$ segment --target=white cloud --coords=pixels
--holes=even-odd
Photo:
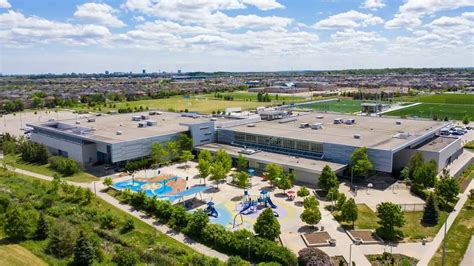
[[[133,16],[133,20],[138,22],[142,22],[146,20],[145,19],[143,16]]]
[[[427,15],[431,15],[437,12],[447,10],[452,10],[464,7],[469,7],[474,6],[474,0],[407,0],[404,4],[399,7],[399,11],[392,20],[386,22],[385,27],[388,28],[394,28],[407,27],[411,28],[420,26],[422,23],[421,18]]]
[[[284,8],[284,6],[274,0],[242,0],[243,3],[248,5],[252,5],[258,8],[258,9],[266,11],[267,10],[275,9],[279,9]]]
[[[382,8],[386,6],[383,0],[364,0],[366,1],[361,4],[361,8],[369,9],[372,10],[376,10]]]
[[[11,8],[11,4],[6,0],[0,0],[0,8],[8,9]]]
[[[118,11],[110,6],[106,4],[98,3],[86,3],[81,5],[77,6],[77,10],[74,14],[75,17],[81,19],[85,21],[96,23],[107,26],[114,27],[122,27],[126,25],[124,22],[117,18],[116,14]]]
[[[76,25],[53,21],[38,17],[26,17],[21,13],[10,10],[5,13],[0,13],[0,36],[1,34],[0,42],[10,47],[23,46],[30,46],[36,44],[63,43],[69,45],[86,45],[97,44],[106,37],[112,35],[106,27],[95,25]]]
[[[373,25],[380,24],[384,22],[382,18],[369,14],[363,13],[353,10],[347,12],[333,15],[326,19],[324,19],[314,24],[314,27],[320,29],[345,28],[352,28],[365,27]]]

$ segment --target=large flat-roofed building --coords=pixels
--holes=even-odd
[[[447,126],[448,122],[421,120],[412,120],[323,113],[308,113],[280,120],[266,121],[223,129],[217,132],[217,142],[228,145],[255,149],[273,153],[283,154],[289,157],[298,157],[312,159],[322,165],[326,162],[344,165],[348,165],[352,153],[356,148],[365,147],[376,171],[391,173],[400,170],[407,162],[414,152],[422,152],[427,159],[435,159],[438,163],[439,169],[443,168],[458,156],[462,149],[460,139],[456,138],[441,141],[439,136],[441,129]],[[437,142],[437,151],[431,151],[426,148],[433,141]],[[308,171],[309,176],[315,171]],[[283,164],[285,159],[281,158]]]
[[[34,129],[31,133],[31,139],[47,146],[51,154],[60,155],[71,158],[83,164],[99,162],[109,164],[132,160],[150,155],[152,143],[157,142],[163,143],[176,137],[181,133],[188,133],[192,124],[206,122],[209,118],[203,118],[196,114],[183,114],[164,112],[159,112],[153,116],[148,113],[142,113],[107,115],[96,117],[86,117],[70,120],[55,121],[38,124],[28,124]],[[214,124],[212,123],[199,134],[194,136],[195,145],[207,143],[213,141],[212,137],[204,138],[205,134],[214,135]]]
[[[244,154],[249,160],[250,166],[259,172],[263,171],[268,163],[276,163],[282,165],[286,171],[295,171],[298,182],[315,183],[324,166],[328,165],[337,173],[341,173],[349,164],[351,155],[356,148],[365,147],[376,171],[390,173],[401,170],[415,152],[421,152],[427,160],[433,159],[437,162],[439,171],[456,158],[462,151],[460,138],[450,137],[441,137],[440,130],[450,123],[441,121],[413,120],[310,112],[300,113],[269,121],[262,120],[260,116],[255,114],[237,119],[229,119],[185,113],[159,112],[155,115],[141,113],[110,115],[49,122],[28,125],[33,128],[31,139],[47,146],[50,153],[69,157],[83,164],[101,163],[112,164],[138,159],[149,156],[152,144],[156,142],[164,143],[184,133],[192,137],[195,150],[207,149],[214,152],[220,149],[226,150],[232,157],[237,158],[239,154]]]

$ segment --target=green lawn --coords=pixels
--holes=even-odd
[[[474,207],[473,209],[474,204],[468,200],[465,204],[453,223],[448,232],[446,240],[446,254],[445,259],[446,265],[459,265],[463,258],[468,246],[472,236],[474,233]],[[436,266],[441,265],[442,257],[442,243],[439,248],[431,260],[429,265]]]
[[[474,141],[471,141],[467,143],[464,145],[464,148],[472,150],[474,150]]]
[[[454,104],[432,103],[423,103],[418,105],[401,109],[386,113],[383,115],[389,116],[412,117],[432,118],[436,115],[440,121],[446,117],[451,120],[461,120],[466,113],[470,117],[474,118],[474,104],[465,105],[461,104]]]
[[[6,163],[16,168],[25,170],[48,176],[53,176],[59,173],[49,167],[49,164],[45,164],[43,165],[26,163],[20,160],[19,155],[5,155],[4,159]],[[87,183],[100,180],[98,178],[88,173],[84,172],[80,172],[71,176],[65,177],[64,176],[64,180],[70,181]]]
[[[114,108],[100,106],[102,112],[115,111],[121,108],[125,108],[129,107],[133,109],[140,106],[154,110],[164,110],[164,111],[172,109],[178,111],[182,111],[186,109],[191,112],[210,113],[213,111],[222,110],[233,107],[240,107],[243,109],[253,109],[260,106],[270,106],[285,103],[305,101],[305,97],[280,96],[277,102],[274,95],[271,102],[256,102],[256,93],[231,92],[233,93],[221,93],[224,95],[230,95],[234,96],[234,101],[226,101],[222,99],[218,99],[214,98],[214,94],[209,94],[193,95],[189,97],[185,97],[181,95],[163,99],[154,99],[123,102],[115,102],[116,107]],[[83,105],[72,109],[80,111],[99,111],[98,108],[93,108]]]
[[[361,111],[361,105],[362,101],[346,99],[340,99],[339,101],[335,101],[316,103],[311,103],[295,106],[295,108],[302,109],[308,109],[326,112],[352,113]]]
[[[0,233],[0,265],[19,266],[31,265],[40,266],[47,265],[46,263],[27,249],[17,244],[9,243],[8,239],[4,238],[3,233]]]
[[[252,92],[240,91],[237,91],[233,92],[226,92],[218,93],[224,97],[225,96],[229,96],[233,97],[234,101],[257,101],[257,97],[258,93]],[[286,102],[284,103],[300,102],[306,100],[306,98],[304,97],[290,95],[282,94],[277,94],[278,96],[277,96],[273,94],[270,95],[272,102],[270,103],[281,103]],[[209,99],[213,99],[220,100],[219,98],[215,98],[215,94],[214,93],[211,93],[207,94],[202,94],[194,96],[192,97],[198,98]]]
[[[423,213],[424,212],[419,211],[415,212],[404,212],[404,216],[407,223],[399,229],[404,233],[406,240],[413,241],[421,239],[425,237],[434,237],[437,233],[447,217],[447,212],[440,212],[440,220],[438,225],[430,227],[422,225],[421,220]],[[358,210],[358,218],[355,223],[355,229],[367,229],[374,230],[378,228],[379,226],[377,222],[378,220],[376,213],[371,210],[367,205],[363,204],[357,204]],[[344,222],[340,222],[343,227],[350,228],[352,224]],[[335,213],[336,220],[340,220],[339,219],[338,213]]]
[[[430,94],[426,95],[408,96],[401,97],[400,100],[412,102],[433,103],[453,104],[474,105],[474,94],[455,94],[449,93],[451,94]]]
[[[113,206],[99,198],[93,198],[90,203],[74,200],[76,192],[66,192],[63,188],[56,194],[48,193],[50,182],[19,174],[0,170],[0,187],[4,191],[8,191],[12,201],[17,202],[28,208],[33,208],[33,203],[37,204],[47,198],[52,199],[50,207],[45,207],[31,210],[43,213],[51,225],[59,220],[67,221],[75,231],[83,230],[98,242],[101,252],[101,262],[95,265],[112,265],[113,246],[128,246],[140,254],[153,250],[157,254],[163,254],[160,259],[165,264],[183,265],[190,257],[200,255],[188,246],[177,241],[158,231],[149,225]],[[24,248],[50,265],[69,265],[72,258],[57,258],[45,252],[48,240],[39,241],[34,239],[21,241],[12,247],[0,246],[0,252],[9,252],[13,253],[12,249],[18,252],[26,252],[20,246]],[[109,229],[101,229],[101,217],[106,214],[111,215],[117,226]],[[122,234],[120,230],[127,219],[132,219],[135,225],[133,230]],[[34,256],[26,257],[31,263],[17,265],[42,265],[39,263],[33,263]],[[16,265],[14,264],[2,264],[2,255],[0,255],[0,265]],[[0,224],[0,232],[4,228]],[[0,212],[0,219],[4,218]],[[98,231],[105,232],[100,235]],[[8,258],[9,262],[14,258]]]

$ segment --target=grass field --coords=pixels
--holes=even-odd
[[[21,169],[48,176],[53,176],[59,173],[49,167],[49,164],[42,165],[25,163],[19,157],[19,155],[5,155],[4,160],[7,164],[19,169]],[[98,178],[88,173],[84,172],[80,172],[71,176],[65,177],[63,179],[68,181],[79,182],[85,182],[83,183],[89,182],[98,181]]]
[[[432,118],[436,115],[441,121],[446,116],[451,120],[461,120],[466,113],[470,117],[474,118],[474,105],[452,104],[430,103],[423,103],[418,105],[401,109],[386,113],[383,115],[390,116],[413,117]]]
[[[222,93],[222,95],[233,96],[234,98],[233,102],[215,98],[213,94],[209,94],[193,95],[189,97],[185,97],[181,95],[163,99],[154,99],[123,102],[119,102],[113,103],[117,106],[114,108],[100,106],[100,111],[104,112],[111,111],[115,111],[120,108],[125,108],[129,107],[133,109],[140,106],[154,110],[168,110],[172,109],[176,111],[182,111],[186,109],[191,112],[208,113],[219,110],[223,111],[227,108],[236,107],[240,107],[243,109],[253,109],[262,106],[271,106],[279,104],[304,101],[305,97],[283,96],[279,95],[278,100],[275,100],[275,96],[271,96],[272,102],[257,102],[257,93],[240,92]],[[98,106],[96,109],[84,105],[73,108],[73,109],[81,111],[98,111]]]
[[[406,222],[404,226],[400,228],[404,234],[406,239],[413,241],[421,239],[425,237],[434,237],[437,233],[447,217],[447,212],[440,212],[440,219],[438,225],[432,227],[424,226],[420,222],[423,214],[420,210],[416,212],[404,212],[404,216]],[[357,204],[358,210],[358,218],[355,223],[355,228],[360,229],[369,229],[374,230],[379,227],[377,214],[370,209],[367,205],[363,204]],[[345,227],[351,227],[353,224],[342,222],[341,221],[341,225]],[[338,220],[339,218],[336,214],[335,218]]]
[[[474,105],[474,94],[427,94],[429,95],[406,96],[405,96],[399,99],[405,101],[413,102],[432,103],[455,104]]]
[[[46,197],[53,197],[52,206],[37,210],[43,212],[50,224],[59,220],[66,221],[75,231],[84,230],[96,241],[101,250],[101,261],[93,265],[114,265],[111,261],[113,246],[125,245],[131,249],[143,252],[153,249],[158,254],[162,254],[163,266],[174,261],[179,265],[184,265],[184,260],[199,254],[188,246],[177,241],[162,233],[140,220],[128,214],[99,198],[93,198],[89,204],[78,203],[71,199],[71,195],[63,191],[53,194],[48,193],[50,182],[23,175],[7,172],[0,169],[0,177],[8,176],[8,178],[0,178],[0,187],[10,192],[12,201],[25,203],[25,201],[41,201]],[[13,257],[13,252],[24,253],[29,256],[25,257],[27,263],[21,263],[16,265],[41,265],[41,262],[35,263],[35,259],[40,258],[49,265],[70,265],[72,257],[58,258],[48,254],[45,250],[49,240],[28,239],[20,242],[13,246],[0,245],[0,265],[15,265],[10,263],[2,264],[3,256],[1,252],[9,252]],[[117,225],[115,228],[106,230],[112,237],[105,237],[96,233],[101,227],[101,216],[110,214]],[[134,230],[121,234],[120,229],[127,219],[133,219]],[[8,257],[8,261],[14,263],[13,258]],[[31,252],[27,254],[23,248]],[[0,229],[4,229],[1,222]],[[4,218],[0,212],[0,218]],[[2,232],[0,239],[4,237]],[[32,253],[38,257],[33,256]]]
[[[18,266],[33,265],[38,266],[49,265],[45,263],[45,262],[25,248],[20,245],[11,243],[0,234],[0,265]]]
[[[446,243],[446,248],[445,265],[459,265],[463,258],[472,236],[474,233],[474,207],[473,209],[474,204],[468,200],[464,205],[447,234]],[[442,265],[442,243],[428,265],[435,266]]]
[[[316,103],[311,103],[295,106],[295,108],[302,109],[309,109],[326,112],[331,112],[350,113],[359,112],[361,109],[361,101],[356,100],[344,99],[340,99],[339,101],[335,101]]]

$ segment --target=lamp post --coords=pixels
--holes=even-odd
[[[443,245],[442,258],[442,266],[446,265],[445,264],[446,247],[446,240],[447,230],[447,226],[449,218],[449,217],[451,213],[448,213],[448,216],[445,222],[444,229]]]
[[[250,261],[250,250],[251,246],[250,237],[247,237],[248,245],[248,258]]]

